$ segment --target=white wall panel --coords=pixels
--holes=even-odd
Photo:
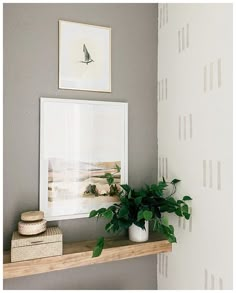
[[[158,289],[232,289],[232,257],[233,253],[232,236],[232,206],[233,202],[232,175],[232,118],[233,93],[232,88],[232,48],[233,44],[232,31],[232,4],[159,4],[158,23],[158,128],[158,169],[159,179],[164,174],[168,174],[168,179],[177,178],[182,180],[179,186],[179,193],[189,195],[193,198],[192,205],[192,217],[190,221],[172,217],[176,232],[178,244],[173,244],[173,253],[157,256],[157,267]]]

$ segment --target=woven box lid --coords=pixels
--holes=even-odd
[[[30,246],[39,244],[55,242],[59,242],[62,241],[62,231],[57,227],[48,227],[46,231],[38,235],[26,236],[21,235],[16,231],[14,231],[12,237],[11,246],[12,248],[26,246]]]

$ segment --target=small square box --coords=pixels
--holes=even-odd
[[[62,231],[57,227],[49,227],[46,231],[38,235],[30,236],[26,236],[20,235],[17,231],[13,232],[11,243],[11,262],[15,262],[47,257],[54,256],[62,255],[63,249],[63,238]]]

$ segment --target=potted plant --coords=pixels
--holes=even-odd
[[[174,227],[169,224],[166,213],[172,213],[180,217],[184,217],[188,220],[190,217],[189,207],[186,202],[192,199],[186,195],[180,200],[176,200],[173,196],[176,191],[176,185],[181,180],[175,179],[170,182],[166,182],[164,178],[164,179],[156,184],[148,185],[143,188],[136,190],[125,184],[120,186],[122,190],[118,193],[120,201],[119,203],[115,203],[107,208],[101,208],[98,210],[91,210],[89,217],[106,218],[108,222],[105,227],[106,232],[119,232],[123,230],[129,229],[129,236],[131,241],[146,241],[148,236],[144,234],[144,240],[140,239],[141,232],[148,232],[148,223],[152,221],[153,227],[153,231],[157,231],[165,235],[169,242],[176,242],[176,238],[174,234]],[[100,255],[104,246],[104,237],[100,237],[97,241],[96,245],[93,251],[93,257],[96,257]],[[134,236],[135,234],[133,229],[139,229],[139,235]],[[106,176],[110,178],[110,174]],[[110,180],[110,186],[112,185]]]

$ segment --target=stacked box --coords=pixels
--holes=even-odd
[[[63,238],[62,231],[57,227],[49,227],[46,231],[42,233],[37,235],[29,236],[20,235],[17,231],[13,232],[11,243],[11,262],[15,262],[41,258],[55,256],[62,255],[63,251]]]

